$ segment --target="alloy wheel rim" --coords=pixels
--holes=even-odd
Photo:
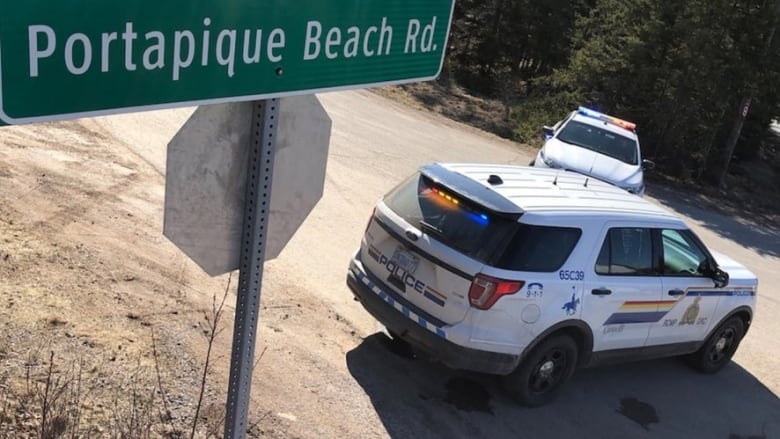
[[[566,368],[568,359],[566,353],[559,349],[552,349],[544,354],[542,358],[537,364],[531,376],[529,386],[534,393],[541,394],[551,390],[556,386],[561,379],[563,373]]]
[[[735,330],[729,326],[721,332],[717,340],[713,345],[710,351],[709,359],[711,363],[715,364],[719,363],[725,359],[733,344],[735,336]]]

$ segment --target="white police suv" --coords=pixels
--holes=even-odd
[[[508,392],[524,405],[535,406],[549,401],[577,367],[613,361],[684,355],[696,369],[713,373],[728,363],[750,325],[755,308],[757,279],[749,270],[727,257],[710,251],[680,218],[640,197],[593,178],[561,170],[482,164],[429,164],[401,183],[377,204],[367,226],[361,245],[349,266],[347,282],[356,299],[395,336],[453,368],[503,375]]]
[[[538,167],[558,168],[571,170],[606,181],[637,195],[643,195],[645,190],[643,175],[644,169],[651,169],[655,166],[653,162],[642,159],[635,124],[580,106],[577,111],[572,112],[563,120],[550,127],[544,126],[545,143],[531,164]]]

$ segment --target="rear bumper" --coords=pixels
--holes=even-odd
[[[370,314],[391,331],[428,356],[438,360],[451,368],[502,375],[512,372],[518,365],[520,357],[515,355],[479,350],[461,346],[447,339],[446,328],[437,327],[404,307],[386,293],[387,288],[370,280],[354,260],[347,274],[347,284],[356,298]]]

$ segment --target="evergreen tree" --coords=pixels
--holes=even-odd
[[[540,118],[551,124],[580,103],[638,123],[644,154],[656,159],[670,173],[693,178],[714,174],[725,165],[720,157],[729,152],[725,145],[742,101],[750,95],[756,112],[745,126],[737,152],[753,151],[765,134],[769,121],[777,115],[780,66],[772,36],[777,23],[774,0],[750,0],[739,2],[720,0],[692,0],[682,3],[653,0],[599,0],[577,19],[572,34],[573,47],[567,65],[542,78],[535,78],[536,92],[515,110],[518,138],[525,141],[535,138],[540,126]]]

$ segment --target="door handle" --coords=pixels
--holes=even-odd
[[[668,291],[668,295],[670,296],[677,297],[683,295],[685,292],[679,289],[673,289]]]
[[[597,288],[599,289],[594,289],[590,292],[594,295],[609,295],[613,292],[611,290],[604,288]]]

